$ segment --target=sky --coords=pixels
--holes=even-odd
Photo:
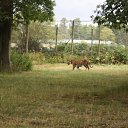
[[[59,21],[60,20],[63,18],[65,18],[69,20],[72,20],[76,18],[80,18],[81,21],[89,21],[91,20],[90,16],[94,14],[95,13],[93,13],[96,8],[97,5],[102,4],[104,4],[102,3],[106,0],[55,0],[56,4],[55,9],[54,7],[55,19]]]

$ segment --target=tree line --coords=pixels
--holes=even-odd
[[[29,27],[28,49],[30,51],[35,50],[33,51],[37,51],[41,48],[41,44],[55,44],[56,36],[56,25],[58,28],[58,32],[57,39],[59,44],[62,40],[71,40],[72,28],[72,21],[68,21],[66,18],[62,18],[58,25],[55,21],[53,22],[49,22],[51,21],[41,23],[37,21],[38,22],[30,22]],[[97,25],[91,24],[87,25],[87,24],[82,22],[79,18],[77,18],[73,21],[75,21],[74,28],[74,37],[72,37],[76,40],[99,40],[99,29]],[[128,45],[126,44],[127,40],[127,37],[125,31],[123,31],[123,29],[119,31],[114,29],[110,29],[109,27],[101,26],[100,31],[100,40],[103,41],[110,41],[114,43]],[[18,46],[21,51],[25,51],[26,47],[25,42],[26,37],[25,36],[25,26],[21,24],[15,29],[13,29],[12,34],[11,42],[13,43],[17,43]]]

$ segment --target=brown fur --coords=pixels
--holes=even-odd
[[[88,61],[85,59],[81,60],[71,60],[67,62],[68,65],[71,64],[73,65],[73,70],[74,70],[76,66],[78,70],[80,66],[81,68],[83,66],[89,70],[89,68],[93,68],[92,67],[89,62],[90,61]]]

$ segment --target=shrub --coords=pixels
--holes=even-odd
[[[46,59],[45,62],[48,63],[64,63],[65,61],[63,52],[62,54],[60,53],[56,54],[58,55],[46,55]]]
[[[28,55],[26,54],[21,54],[14,52],[11,54],[11,56],[12,70],[15,71],[28,71],[32,70],[32,62]]]
[[[128,52],[124,49],[120,47],[114,51],[114,54],[115,60],[119,62],[120,63],[126,64],[128,60]]]
[[[29,57],[31,58],[33,64],[41,64],[45,62],[45,55],[43,53],[39,52],[31,52],[33,53],[29,53]]]

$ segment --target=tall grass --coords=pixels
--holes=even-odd
[[[123,65],[119,66],[94,66],[94,68],[89,71],[85,71],[84,69],[72,71],[72,67],[70,66],[60,65],[50,65],[36,66],[33,71],[29,72],[25,72],[17,74],[0,74],[0,124],[1,128],[104,128],[127,128],[128,124],[128,67]]]

